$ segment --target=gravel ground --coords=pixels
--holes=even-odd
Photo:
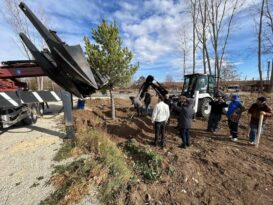
[[[53,105],[51,108],[52,113],[44,116],[43,118],[38,119],[38,121],[35,125],[24,127],[17,126],[7,130],[0,132],[0,204],[11,205],[28,205],[37,204],[46,197],[54,190],[53,187],[47,184],[52,172],[54,163],[52,159],[62,143],[62,137],[64,137],[64,133],[60,132],[57,127],[57,122],[61,115],[52,115],[61,108],[60,105]]]

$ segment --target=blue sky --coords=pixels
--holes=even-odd
[[[46,20],[46,26],[53,30],[57,31],[58,34],[68,45],[81,44],[84,49],[83,40],[83,36],[90,36],[90,30],[96,27],[104,17],[108,21],[116,21],[120,29],[120,33],[123,40],[123,45],[129,47],[134,54],[134,62],[140,62],[140,70],[135,74],[134,79],[142,75],[146,76],[150,74],[155,76],[158,81],[163,81],[168,73],[177,81],[182,80],[182,55],[180,45],[180,34],[183,29],[190,35],[191,29],[189,14],[185,12],[187,8],[185,2],[189,0],[127,0],[123,1],[113,0],[95,0],[91,1],[87,0],[48,0],[44,1],[40,0],[25,0],[24,2],[41,18]],[[254,18],[249,9],[251,5],[260,0],[244,0],[244,6],[238,10],[227,49],[226,59],[237,66],[238,73],[244,78],[258,78],[257,65],[256,44],[256,38],[254,22]],[[0,12],[0,61],[24,59],[25,57],[18,47],[17,37],[11,27],[6,22],[6,20]],[[190,54],[187,60],[188,72],[190,72],[191,63],[192,63]],[[202,70],[201,59],[197,59],[197,69]],[[0,0],[0,7],[4,8],[4,0]],[[266,59],[264,59],[264,64],[266,68]],[[37,35],[37,31],[31,31]]]

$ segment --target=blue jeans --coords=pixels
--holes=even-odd
[[[181,131],[181,136],[183,144],[182,145],[183,147],[190,146],[190,140],[189,129],[186,129],[182,128]]]
[[[251,123],[249,124],[250,128],[249,139],[251,142],[255,142],[258,131],[258,125]]]

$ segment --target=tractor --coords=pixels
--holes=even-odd
[[[202,74],[190,74],[184,76],[184,82],[183,86],[182,95],[183,95],[189,98],[194,98],[195,96],[196,91],[199,91],[197,109],[197,115],[201,117],[208,118],[211,110],[210,102],[213,98],[216,93],[224,98],[225,100],[227,96],[222,91],[217,89],[216,82],[216,78],[214,75]]]

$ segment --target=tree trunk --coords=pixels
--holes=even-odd
[[[271,80],[270,79],[270,61],[268,61],[267,73],[266,80],[267,81]]]
[[[196,51],[195,42],[195,28],[194,27],[196,26],[193,26],[193,75],[195,72],[195,55]]]
[[[183,50],[183,80],[184,78],[184,77],[186,73],[186,52],[187,51]]]
[[[259,31],[258,34],[258,67],[260,82],[260,87],[262,93],[263,90],[263,79],[262,75],[261,60],[261,55],[262,39],[262,22],[264,10],[264,4],[265,0],[263,0],[262,3],[262,5],[260,13]]]
[[[111,105],[111,109],[112,119],[115,120],[116,119],[115,112],[115,106],[114,97],[112,93],[112,89],[110,89],[110,95]]]
[[[268,91],[270,94],[273,90],[273,61],[272,59],[271,68],[271,77],[270,82],[268,87]]]
[[[210,59],[207,47],[205,47],[205,49],[207,61],[209,73],[211,75],[212,74],[211,67]]]
[[[196,14],[196,0],[194,0],[194,3],[192,0],[193,13],[192,13],[193,29],[192,27],[193,31],[192,29],[193,34],[192,32],[193,38],[193,75],[195,72],[195,68],[196,64],[195,60],[196,50],[196,17],[197,19]]]
[[[206,46],[207,48],[206,43],[207,45],[206,33],[207,17],[207,0],[205,0],[205,2],[203,14],[202,26],[202,30],[203,46],[202,50],[203,60],[204,74],[208,73],[207,72],[206,65]],[[201,3],[199,0],[199,4]]]

